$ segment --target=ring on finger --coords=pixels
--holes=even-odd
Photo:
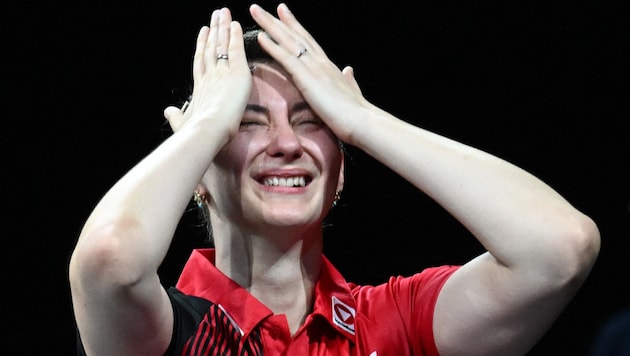
[[[303,55],[307,53],[307,49],[305,48],[301,48],[297,54],[297,58],[299,58]]]
[[[217,60],[227,60],[229,59],[228,54],[221,54],[217,55]]]

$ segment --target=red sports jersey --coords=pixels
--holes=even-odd
[[[168,354],[177,355],[359,355],[371,356],[437,355],[432,328],[433,313],[439,291],[447,279],[460,266],[445,266],[429,268],[410,277],[392,277],[385,283],[373,286],[348,283],[329,261],[323,256],[320,277],[315,287],[313,310],[295,335],[291,336],[285,315],[276,315],[246,290],[214,267],[214,249],[195,249],[183,270],[175,289],[170,287],[169,292],[175,311],[174,335]]]

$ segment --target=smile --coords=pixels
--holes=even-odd
[[[295,187],[302,187],[306,186],[306,180],[304,176],[286,177],[279,177],[276,176],[272,177],[266,177],[264,180],[264,185],[269,186]]]

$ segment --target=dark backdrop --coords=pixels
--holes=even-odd
[[[624,2],[582,1],[511,2],[432,1],[289,1],[290,7],[339,66],[352,64],[367,99],[407,121],[483,149],[518,164],[544,180],[599,223],[603,239],[600,257],[587,283],[530,355],[568,354],[585,356],[601,324],[630,302],[628,265],[630,156],[628,69],[628,10]],[[83,223],[96,202],[118,178],[164,139],[162,109],[180,101],[190,82],[190,67],[196,33],[214,8],[227,4],[246,27],[252,24],[243,1],[185,1],[127,2],[46,2],[3,5],[3,64],[4,172],[4,282],[8,296],[5,335],[11,354],[74,354],[74,328],[67,279],[67,261]],[[462,263],[481,251],[477,243],[460,225],[424,195],[362,153],[351,149],[346,191],[326,230],[326,253],[351,281],[377,284],[390,275],[409,274],[435,264]],[[173,283],[190,249],[201,242],[188,221],[179,231],[162,272],[165,283]],[[271,10],[277,3],[261,1],[261,5]]]

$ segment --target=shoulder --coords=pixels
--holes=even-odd
[[[433,333],[433,315],[438,295],[443,285],[460,266],[447,265],[428,268],[410,276],[398,276],[390,277],[386,282],[376,285],[359,285],[351,284],[350,289],[356,303],[357,335],[359,339],[365,338],[366,333],[373,339],[378,339],[381,347],[388,349],[397,345],[408,345],[410,351],[414,354],[437,354]]]
[[[198,326],[210,308],[213,303],[205,299],[185,294],[174,287],[167,288],[167,293],[172,304],[174,317],[173,322],[173,331],[171,343],[165,355],[176,355],[181,354],[183,348],[188,339],[196,332]]]
[[[430,267],[410,276],[392,276],[385,283],[374,285],[361,285],[353,283],[348,284],[354,297],[357,298],[373,297],[381,295],[388,295],[395,298],[398,295],[411,293],[417,296],[424,296],[428,297],[435,294],[437,296],[443,285],[454,272],[462,266],[457,265],[443,265],[445,266]]]

